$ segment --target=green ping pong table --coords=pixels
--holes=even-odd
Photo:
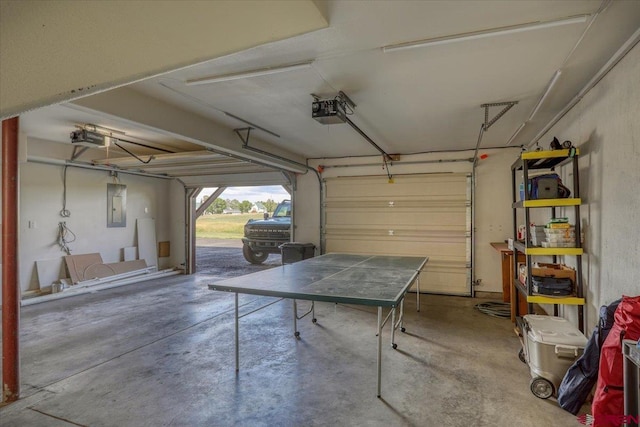
[[[399,328],[403,331],[404,297],[414,282],[417,287],[417,295],[419,299],[419,276],[429,257],[361,255],[332,253],[324,255],[250,274],[220,281],[209,285],[209,289],[235,293],[235,355],[236,371],[239,371],[239,319],[255,311],[239,316],[238,303],[238,293],[282,298],[293,300],[293,322],[294,336],[299,338],[300,334],[297,327],[297,321],[310,314],[314,323],[316,322],[314,307],[314,301],[371,306],[377,306],[377,397],[381,397],[381,369],[382,329],[391,317],[391,346],[396,349],[395,330]],[[296,300],[311,300],[311,307],[305,314],[299,315]],[[388,308],[389,311],[383,319],[383,308]]]

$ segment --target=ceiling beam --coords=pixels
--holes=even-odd
[[[229,174],[218,174],[206,176],[202,175],[190,177],[181,178],[187,188],[198,187],[219,187],[224,186],[228,187],[239,186],[255,186],[257,182],[260,185],[290,185],[280,172],[263,172],[261,173],[245,173],[239,174],[235,173]]]
[[[154,155],[153,160],[147,167],[170,165],[186,165],[196,163],[201,163],[205,162],[210,163],[231,162],[236,163],[239,161],[226,156],[205,150],[200,151],[191,151],[167,154]],[[139,161],[131,157],[110,157],[112,158],[97,159],[92,162],[96,164],[105,164],[116,165],[121,167],[134,166],[139,166]]]
[[[0,1],[0,40],[7,41],[0,44],[0,117],[11,117],[29,110],[86,96],[257,46],[328,27],[328,20],[313,0],[269,0],[221,1],[205,1],[156,2],[152,5],[142,1],[116,2],[103,1],[85,2],[79,8],[77,2],[51,1]]]
[[[135,164],[122,165],[117,163],[106,163],[124,169],[134,169],[143,168],[146,170],[153,170],[168,171],[183,170],[194,171],[200,169],[211,171],[221,168],[246,167],[250,166],[253,168],[259,167],[267,169],[266,167],[259,166],[233,159],[223,162],[219,162],[203,160],[197,162],[168,164],[154,164],[153,160],[147,164],[141,164],[139,161]]]
[[[219,166],[202,164],[190,166],[167,166],[160,168],[148,168],[147,165],[142,164],[138,167],[118,168],[124,170],[143,170],[150,173],[161,174],[166,174],[172,176],[186,176],[205,175],[231,173],[256,172],[267,172],[273,170],[262,166],[245,163],[238,163],[235,165],[231,165]]]
[[[303,174],[307,169],[283,160],[259,153],[243,150],[233,130],[201,116],[191,113],[128,88],[120,88],[73,101],[73,106],[90,112],[106,115],[116,120],[123,120],[128,122],[133,126],[139,126],[163,134],[172,136],[210,149],[240,157],[250,161],[254,161],[280,169]],[[258,138],[253,138],[252,142],[256,143],[263,150],[294,161],[300,163],[305,163],[305,158],[277,148]]]

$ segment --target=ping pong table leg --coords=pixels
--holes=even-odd
[[[416,279],[416,285],[417,303],[417,312],[420,312],[420,276],[419,273]]]
[[[400,312],[398,325],[400,328],[401,332],[405,332],[406,330],[403,325],[404,315],[404,296],[400,303]]]
[[[312,315],[312,321],[314,324],[317,323],[317,319],[315,317],[315,301],[311,301],[311,305],[308,311],[300,316],[298,316],[297,305],[297,301],[293,298],[293,322],[294,336],[299,339],[300,335],[299,331],[297,329],[297,320],[300,320],[310,314]]]
[[[382,306],[378,306],[378,313],[377,336],[378,340],[377,347],[377,397],[380,398],[381,396],[381,360],[382,338]]]
[[[297,303],[295,299],[293,299],[293,322],[294,336],[297,338],[299,338],[300,334],[298,330],[297,329],[297,322],[298,318],[297,313]]]
[[[397,325],[396,324],[396,308],[394,305],[391,310],[392,310],[391,335],[391,345],[393,349],[397,349],[397,344],[395,344],[395,330]]]
[[[392,307],[392,311],[391,313],[392,317],[391,338],[391,345],[393,349],[397,349],[397,345],[395,342],[395,331],[398,327],[403,332],[407,331],[406,330],[403,325],[404,313],[404,297],[400,300],[399,313],[397,313],[398,307],[396,306]]]
[[[235,354],[236,372],[239,372],[239,316],[238,293],[235,293]]]

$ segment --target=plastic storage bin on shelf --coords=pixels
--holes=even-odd
[[[543,399],[547,399],[555,394],[568,369],[583,352],[587,342],[586,338],[580,331],[564,318],[551,316],[531,315],[525,315],[522,322],[523,342],[523,349],[520,356],[529,366],[531,378],[530,389],[535,396]]]
[[[544,225],[539,225],[531,224],[529,233],[532,246],[542,246],[542,242],[546,240],[545,227]]]
[[[545,240],[542,244],[542,247],[575,247],[576,240],[575,239],[575,226],[571,226],[568,228],[563,229],[545,228],[544,230],[545,236]]]

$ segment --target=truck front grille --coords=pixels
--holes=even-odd
[[[248,232],[248,237],[252,238],[271,239],[288,239],[289,235],[289,229],[276,229],[269,227],[263,228],[251,228]]]

